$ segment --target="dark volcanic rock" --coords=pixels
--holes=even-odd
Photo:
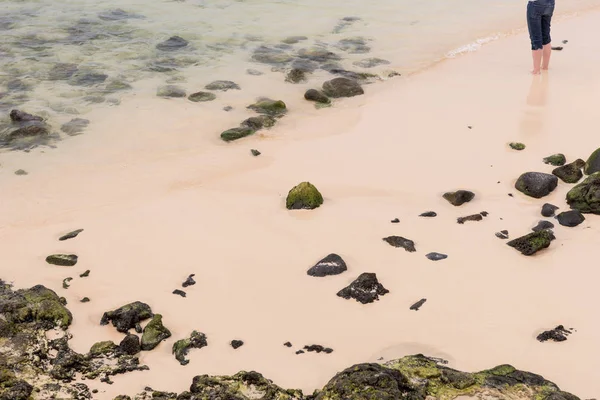
[[[112,311],[105,312],[100,322],[101,325],[106,325],[111,321],[113,325],[120,332],[125,333],[136,326],[140,322],[147,319],[152,318],[153,314],[150,306],[137,300],[136,302],[130,303]]]
[[[232,340],[230,343],[233,349],[237,349],[245,344],[244,343],[244,342],[240,340]]]
[[[397,218],[396,218],[392,220],[391,219],[391,223],[400,223],[400,220]]]
[[[427,300],[424,298],[422,299],[410,306],[410,310],[413,310],[418,311],[424,304]]]
[[[307,100],[312,101],[323,104],[329,104],[331,101],[324,93],[318,90],[314,89],[310,89],[305,92],[304,98]]]
[[[507,229],[502,231],[498,232],[494,235],[497,237],[501,239],[507,239],[509,238]]]
[[[61,127],[61,131],[69,135],[73,136],[82,133],[89,124],[90,122],[89,120],[80,118],[75,118],[68,122],[64,123]]]
[[[586,220],[582,213],[577,210],[569,210],[571,211],[566,211],[559,214],[556,217],[560,225],[570,227],[574,227],[580,224]]]
[[[307,274],[314,277],[322,277],[332,275],[337,275],[342,273],[347,270],[346,264],[342,258],[338,255],[333,253],[327,256],[318,262],[312,267],[307,271]]]
[[[447,192],[442,197],[455,206],[460,206],[465,203],[470,202],[475,196],[474,192],[463,190],[459,190],[455,192]]]
[[[483,220],[483,218],[482,214],[473,214],[475,215],[471,215],[457,218],[457,223],[459,224],[463,224],[468,221],[479,221]]]
[[[251,149],[251,154],[256,157],[257,156],[261,155],[261,152],[255,149]]]
[[[254,129],[248,127],[240,126],[240,127],[229,129],[221,133],[220,137],[224,141],[228,142],[237,140],[253,134],[256,132]]]
[[[186,97],[186,93],[185,89],[175,85],[163,85],[165,86],[160,86],[157,90],[157,97],[172,98],[179,98]]]
[[[178,289],[176,289],[171,293],[177,295],[178,295],[185,298],[187,295],[186,296],[186,292],[183,291]]]
[[[399,236],[390,236],[382,239],[387,242],[389,244],[394,247],[400,247],[405,249],[406,251],[411,252],[415,252],[416,250],[415,246],[413,241]]]
[[[566,196],[567,202],[572,209],[576,209],[583,213],[589,213],[600,214],[600,172],[596,172],[588,177],[581,183],[577,185],[568,192]]]
[[[78,260],[78,256],[73,254],[57,254],[46,257],[46,262],[53,265],[64,266],[72,266],[76,265]]]
[[[560,208],[549,203],[545,203],[542,207],[541,214],[542,216],[547,217],[551,217],[555,215],[555,211],[559,209]]]
[[[353,65],[363,68],[370,68],[375,67],[381,65],[385,65],[390,64],[390,61],[378,58],[368,58],[362,60],[353,62]]]
[[[162,320],[162,314],[155,314],[152,318],[150,322],[144,327],[143,334],[141,340],[141,349],[145,351],[149,351],[153,349],[161,343],[164,340],[171,336],[171,332],[163,325]]]
[[[200,349],[208,345],[207,339],[205,334],[197,331],[193,331],[189,338],[179,340],[173,344],[172,352],[181,365],[186,365],[190,362],[186,358],[188,351],[193,348]]]
[[[83,229],[78,229],[64,235],[59,238],[59,241],[62,241],[74,238],[78,236],[79,234],[79,233],[83,232]]]
[[[378,280],[375,273],[363,273],[347,287],[341,290],[337,294],[337,296],[347,299],[354,299],[360,303],[365,304],[373,302],[389,292]]]
[[[200,91],[192,94],[187,99],[193,102],[206,102],[215,100],[217,96],[213,93]]]
[[[210,90],[226,91],[229,90],[241,90],[240,86],[234,82],[230,81],[222,80],[218,80],[210,83],[205,86],[205,89]]]
[[[286,74],[285,82],[295,83],[299,83],[307,81],[306,72],[301,69],[295,68],[291,70]]]
[[[182,287],[187,288],[185,287],[191,286],[196,284],[195,280],[192,278],[196,275],[194,274],[190,274],[186,280],[182,283]]]
[[[583,173],[581,170],[585,165],[585,161],[578,159],[573,162],[559,167],[553,170],[552,174],[556,176],[566,183],[576,183],[583,177]]]
[[[308,352],[314,352],[319,353],[323,352],[327,354],[333,353],[333,349],[325,347],[321,345],[318,345],[314,344],[312,345],[308,345],[304,346],[304,350]]]
[[[323,83],[323,91],[327,96],[335,98],[346,97],[351,97],[364,94],[364,91],[361,86],[357,81],[351,79],[340,77]]]
[[[591,175],[597,172],[600,172],[600,148],[599,148],[593,152],[589,157],[586,162],[585,168],[584,172],[588,175]]]
[[[552,229],[554,228],[554,224],[548,221],[542,220],[540,221],[539,221],[537,225],[531,229],[535,232],[537,232],[541,230]]]
[[[567,336],[573,332],[571,330],[565,329],[563,325],[560,325],[555,328],[551,330],[545,331],[537,336],[537,341],[544,342],[550,340],[556,342],[561,342],[567,340]]]
[[[543,230],[531,233],[527,235],[520,237],[508,242],[507,245],[516,249],[524,255],[528,256],[532,255],[541,250],[547,248],[550,244],[555,238],[553,232],[549,230]]]
[[[437,213],[432,211],[427,211],[429,212],[425,212],[419,215],[421,217],[436,217],[437,215]]]
[[[537,172],[528,172],[521,175],[516,182],[515,188],[526,195],[536,198],[541,198],[551,193],[558,185],[558,178],[553,175]]]
[[[431,252],[433,253],[428,253],[426,256],[429,260],[436,261],[442,260],[447,258],[448,257],[447,255],[435,252]]]
[[[545,158],[543,160],[544,163],[547,164],[554,166],[561,166],[565,164],[566,163],[566,159],[565,155],[561,153],[557,153],[557,154],[552,155]]]
[[[178,50],[184,48],[188,46],[189,42],[182,38],[178,36],[173,36],[165,41],[160,43],[156,45],[156,48],[162,51],[173,51]]]
[[[119,345],[119,349],[124,353],[129,355],[133,355],[138,354],[141,350],[140,340],[138,336],[134,334],[127,334],[122,340]]]
[[[314,209],[323,204],[323,197],[316,187],[309,182],[302,182],[290,190],[286,199],[286,207],[288,210],[307,209]]]

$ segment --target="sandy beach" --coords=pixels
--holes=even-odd
[[[552,172],[541,159],[555,153],[565,153],[568,162],[587,157],[600,146],[596,117],[600,91],[600,43],[592,39],[597,36],[600,12],[591,11],[553,24],[554,45],[565,47],[553,53],[550,72],[531,77],[528,38],[523,32],[489,43],[476,52],[445,61],[425,71],[365,87],[365,95],[337,101],[332,108],[316,110],[301,97],[283,98],[291,112],[274,128],[232,143],[221,142],[218,133],[230,127],[220,120],[216,105],[197,106],[158,98],[124,98],[118,112],[100,107],[89,114],[94,122],[85,134],[59,143],[55,149],[38,148],[29,152],[5,152],[0,155],[2,277],[20,289],[42,283],[66,298],[73,315],[71,348],[83,354],[97,341],[123,339],[114,327],[98,325],[103,313],[135,300],[148,303],[174,335],[139,359],[151,369],[114,377],[114,385],[86,382],[100,391],[95,398],[110,399],[120,393],[135,393],[150,385],[161,390],[182,391],[197,374],[232,374],[242,370],[257,370],[280,386],[310,392],[323,386],[335,373],[357,362],[389,360],[416,353],[447,359],[453,368],[471,372],[506,363],[541,375],[583,399],[600,397],[600,320],[596,317],[600,296],[595,251],[600,239],[600,217],[586,213],[586,222],[574,228],[562,227],[554,219],[556,241],[533,257],[522,256],[494,234],[507,229],[511,239],[527,234],[541,219],[541,205],[547,202],[568,210],[564,195],[573,186],[562,182],[550,196],[537,200],[522,195],[513,186],[524,171]],[[335,295],[363,272],[373,272],[390,292],[367,306]],[[302,181],[311,181],[324,196],[324,204],[313,211],[285,210],[287,191]],[[209,346],[190,352],[188,366],[180,366],[170,352],[173,342],[189,335],[193,329],[207,334]],[[306,271],[329,253],[338,253],[349,267],[343,274],[321,278],[307,276]],[[575,330],[564,343],[537,342],[536,335],[561,324]],[[475,200],[456,208],[441,197],[444,192],[462,189],[475,192]],[[44,257],[56,253],[77,254],[80,260],[74,268],[48,265]],[[414,240],[417,252],[411,253],[388,245],[381,239],[393,234]],[[224,93],[241,117],[251,115],[239,93]],[[334,349],[332,354],[295,354],[296,350],[315,343]],[[171,294],[192,273],[198,284],[185,289],[187,298]],[[490,214],[481,221],[457,224],[455,218],[485,211]],[[58,236],[78,228],[85,229],[76,239],[58,242]],[[447,254],[448,258],[434,263],[424,256],[432,251]],[[408,308],[422,297],[428,299],[418,312]],[[526,150],[511,150],[509,142],[524,142]],[[228,342],[241,339],[246,345],[234,351]],[[418,217],[424,211],[436,211],[436,218]],[[61,287],[65,277],[73,277],[68,290]],[[260,149],[260,157],[251,157],[250,149]],[[14,175],[17,169],[27,170],[28,176]],[[78,276],[89,268],[89,278]]]

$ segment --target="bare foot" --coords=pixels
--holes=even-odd
[[[542,68],[540,69],[544,70],[548,70],[549,69],[548,66],[542,66]]]
[[[531,74],[536,75],[540,75],[541,73],[541,71],[539,70],[535,70],[531,71]]]

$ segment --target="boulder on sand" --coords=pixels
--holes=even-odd
[[[309,182],[302,182],[290,190],[286,199],[286,208],[290,210],[303,209],[314,209],[323,204],[323,197],[316,187]]]
[[[346,264],[342,258],[338,255],[333,253],[327,256],[318,262],[312,267],[307,271],[307,275],[315,277],[322,277],[332,275],[337,275],[342,273],[347,270]]]
[[[571,163],[555,168],[551,173],[556,176],[566,183],[576,183],[583,177],[583,173],[581,170],[586,164],[584,160],[578,159]]]
[[[551,193],[558,185],[558,179],[556,176],[549,174],[537,172],[526,172],[519,177],[515,184],[515,188],[521,192],[531,197],[537,198],[541,198]]]
[[[380,297],[390,292],[380,284],[375,273],[363,273],[348,286],[337,293],[337,296],[347,299],[354,299],[363,304],[372,303]]]
[[[528,256],[532,255],[541,250],[547,248],[550,244],[555,238],[554,233],[550,230],[540,230],[540,231],[531,233],[527,235],[520,237],[508,242],[507,245],[516,249],[524,255]]]
[[[443,198],[455,206],[460,206],[465,203],[469,202],[476,196],[473,192],[465,190],[459,190],[454,192],[448,192],[443,194]]]
[[[599,148],[593,152],[588,159],[586,163],[584,172],[588,175],[590,175],[597,172],[600,172],[600,148]]]
[[[581,183],[572,188],[566,195],[566,199],[571,208],[579,211],[583,213],[592,213],[600,215],[600,172],[596,172],[588,177]]]

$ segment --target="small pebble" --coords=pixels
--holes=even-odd
[[[185,298],[186,297],[186,293],[185,292],[178,289],[177,289],[172,292],[172,293],[176,295],[180,295],[180,296]]]
[[[240,340],[234,340],[230,343],[233,348],[233,349],[237,349],[245,344],[244,343],[244,342]]]
[[[290,348],[292,347],[292,343],[288,341],[289,342],[284,343],[284,346]]]
[[[448,257],[447,255],[435,252],[431,252],[433,253],[428,253],[426,256],[429,260],[436,261],[442,260],[447,258]]]
[[[85,272],[79,275],[79,276],[83,278],[84,277],[88,277],[90,273],[90,270],[86,270]]]
[[[397,218],[396,218],[392,220],[391,219],[391,223],[398,223],[401,221]]]
[[[186,280],[182,283],[182,287],[187,288],[185,287],[191,286],[196,284],[195,280],[192,278],[196,275],[194,274],[190,274]]]
[[[15,175],[23,176],[24,175],[28,175],[28,173],[24,170],[22,169],[18,169],[20,170],[14,171]]]
[[[425,212],[419,215],[421,217],[436,217],[437,215],[437,213],[433,211],[427,211],[429,212]]]
[[[251,153],[253,156],[257,156],[261,155],[261,152],[255,149],[251,149]]]
[[[85,297],[81,299],[80,302],[85,303],[89,302],[91,300],[87,297]]]
[[[415,303],[410,307],[410,310],[413,310],[418,311],[423,304],[427,301],[424,297],[423,299],[422,299]]]
[[[509,238],[507,229],[502,231],[498,232],[494,235],[497,235],[495,236],[501,239],[507,239]]]
[[[300,355],[298,354],[303,354],[306,353],[302,350],[297,350],[295,354]]]

